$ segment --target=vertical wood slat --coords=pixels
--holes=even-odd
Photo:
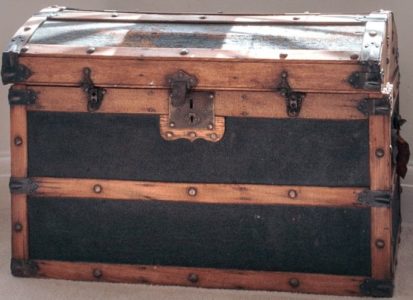
[[[370,166],[371,190],[376,191],[390,191],[392,187],[391,154],[391,129],[389,116],[375,115],[369,117],[370,137]],[[392,228],[391,209],[384,207],[373,207],[371,210],[371,249],[372,271],[372,278],[379,280],[390,280],[392,275],[391,272],[391,259],[392,261],[391,248]],[[383,150],[382,154],[379,150]]]
[[[11,133],[10,131],[11,145],[11,176],[19,178],[27,177],[28,160],[27,137],[27,121],[26,106],[22,105],[10,106]],[[12,225],[12,256],[16,259],[28,259],[28,231],[27,208],[27,196],[24,194],[11,194]]]

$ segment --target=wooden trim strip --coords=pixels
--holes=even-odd
[[[285,99],[278,92],[222,91],[216,91],[214,103],[216,116],[227,117],[283,118],[289,118],[286,109]],[[102,105],[96,113],[119,113],[142,114],[168,115],[169,93],[168,89],[125,89],[107,88]],[[303,103],[299,118],[310,119],[333,119],[342,120],[365,119],[368,118],[357,109],[359,102],[365,99],[369,95],[308,93]],[[35,104],[27,106],[29,111],[81,112],[87,112],[87,102],[85,93],[81,88],[65,87],[27,86],[38,94]]]
[[[67,197],[101,199],[132,200],[155,200],[206,203],[236,204],[255,204],[259,205],[270,204],[333,206],[350,206],[357,205],[358,194],[363,191],[363,188],[331,188],[292,186],[256,185],[248,184],[220,184],[186,183],[149,182],[135,181],[109,180],[52,178],[38,177],[33,179],[39,187],[32,196],[51,197]]]
[[[372,277],[377,280],[391,280],[393,276],[392,271],[393,258],[392,253],[392,213],[390,208],[381,208],[375,207],[371,209],[371,250],[372,272]]]
[[[27,123],[26,106],[11,106],[10,111],[11,129],[10,133],[11,143],[11,177],[26,177],[27,175],[28,160],[27,139]],[[27,204],[26,195],[20,194],[18,195],[11,195],[12,227],[12,257],[18,259],[28,259],[28,231],[27,208]]]
[[[371,190],[386,191],[391,190],[392,186],[391,154],[391,132],[390,117],[383,115],[374,115],[369,117],[370,155],[370,174]]]
[[[125,59],[136,58],[143,59],[172,60],[191,61],[195,60],[238,61],[252,60],[257,61],[309,61],[319,63],[347,63],[352,62],[351,56],[361,53],[358,51],[344,51],[322,50],[305,50],[293,49],[265,51],[261,49],[257,50],[240,51],[217,49],[188,48],[188,55],[181,55],[182,48],[159,48],[123,47],[98,47],[94,48],[93,53],[89,53],[90,47],[75,46],[67,45],[41,44],[28,44],[27,51],[23,54],[27,57],[33,56],[62,57],[73,57],[86,56],[89,58],[100,58],[109,57],[115,60],[120,59]]]
[[[142,283],[160,285],[175,285],[193,287],[215,288],[260,290],[325,294],[346,295],[351,296],[362,295],[360,284],[366,279],[362,277],[296,273],[266,272],[194,268],[136,265],[103,264],[97,263],[78,263],[40,260],[36,261],[38,268],[37,277],[73,280],[133,283]]]
[[[339,92],[350,92],[355,90],[348,82],[348,75],[361,70],[361,66],[356,62],[337,64],[328,63],[324,64],[314,63],[292,63],[244,62],[234,63],[226,61],[185,61],[181,60],[169,61],[162,61],[142,59],[129,59],[117,60],[115,64],[112,58],[99,58],[91,59],[87,57],[72,58],[44,57],[23,55],[19,58],[20,62],[29,68],[34,74],[25,82],[30,85],[44,84],[49,85],[71,85],[78,86],[82,78],[83,70],[86,66],[92,70],[92,79],[95,85],[107,87],[170,88],[165,76],[182,70],[197,77],[199,83],[196,88],[207,90],[243,90],[247,89],[262,90],[275,90],[283,72],[288,72],[289,85],[296,91],[306,92],[309,90]]]
[[[244,15],[204,14],[174,14],[142,13],[106,11],[84,11],[66,10],[61,13],[48,19],[55,21],[77,21],[120,22],[132,22],[181,23],[217,24],[280,24],[303,25],[359,25],[364,23],[363,15],[330,15],[308,14],[280,15]]]

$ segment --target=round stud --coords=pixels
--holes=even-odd
[[[298,17],[293,17],[293,20],[296,21],[300,20],[300,18]]]
[[[372,38],[373,37],[377,35],[377,31],[370,31],[369,34]]]
[[[201,16],[198,18],[203,20],[207,18],[206,16]]]
[[[194,132],[189,132],[188,135],[189,137],[193,138],[197,137],[197,134]]]
[[[171,138],[175,135],[171,132],[166,132],[166,136],[167,138]]]
[[[298,192],[295,190],[292,189],[288,191],[288,194],[289,198],[294,199],[296,199],[298,195]]]
[[[379,239],[375,241],[375,244],[377,248],[382,249],[385,247],[385,242],[383,240]]]
[[[375,153],[376,157],[381,158],[383,158],[385,154],[385,153],[384,149],[380,148],[376,149]]]
[[[103,189],[101,185],[97,184],[95,186],[94,184],[93,191],[96,193],[101,193]]]
[[[103,276],[103,272],[99,269],[94,269],[93,272],[93,276],[97,279],[101,278]]]
[[[24,53],[28,51],[30,49],[26,46],[25,46],[21,48],[21,52]]]
[[[17,136],[16,138],[15,136],[14,143],[16,146],[21,146],[23,143],[23,141],[21,137],[20,136]]]
[[[189,187],[187,193],[188,191],[188,195],[192,196],[196,196],[197,194],[197,189],[193,187]]]
[[[211,139],[216,140],[218,138],[217,134],[213,133],[210,135]]]
[[[114,18],[118,17],[118,13],[114,13],[110,16]]]
[[[190,52],[186,49],[181,49],[180,51],[180,55],[186,55]]]
[[[169,125],[169,127],[174,128],[176,126],[174,122],[170,122]]]
[[[298,279],[296,278],[291,278],[289,281],[289,285],[294,288],[298,288],[300,285],[300,283]]]
[[[23,227],[21,223],[18,222],[14,224],[14,231],[17,232],[21,232],[23,229]]]
[[[189,282],[193,283],[197,283],[199,281],[199,277],[198,275],[194,273],[190,273],[187,278]]]
[[[353,60],[358,60],[359,59],[359,55],[357,54],[353,54],[349,57]]]
[[[86,52],[87,54],[91,54],[95,52],[96,50],[97,49],[93,47],[89,47]]]
[[[280,53],[279,56],[281,59],[284,59],[288,57],[288,54],[286,53]]]
[[[25,26],[24,31],[28,31],[31,30],[31,27],[26,27]]]
[[[209,93],[209,98],[212,99],[216,98],[215,97],[215,96],[212,92],[210,95]]]
[[[210,122],[207,126],[208,131],[209,130],[213,130],[214,129],[214,125],[211,123]]]

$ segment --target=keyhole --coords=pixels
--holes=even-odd
[[[194,122],[194,117],[192,114],[190,117],[190,123],[193,124]]]
[[[190,99],[189,101],[189,105],[191,110],[193,109],[193,99]]]

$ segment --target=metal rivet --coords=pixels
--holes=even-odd
[[[216,140],[218,138],[217,134],[213,133],[210,135],[211,139]]]
[[[167,138],[171,138],[175,135],[171,132],[166,132],[166,136]]]
[[[295,190],[292,189],[288,191],[288,194],[289,198],[293,199],[297,198],[298,194],[299,193]]]
[[[24,31],[28,31],[31,30],[31,27],[26,27],[25,26]]]
[[[385,154],[385,153],[384,149],[380,148],[376,149],[375,153],[376,157],[381,158],[383,158]]]
[[[190,52],[186,49],[181,49],[180,54],[181,55],[186,55]]]
[[[294,278],[293,278],[289,280],[289,285],[294,288],[295,288],[299,287],[300,283],[298,279]]]
[[[296,21],[301,19],[298,17],[293,17],[293,21],[294,19]]]
[[[89,47],[86,52],[89,54],[91,54],[95,52],[96,50],[97,49],[93,47]]]
[[[197,189],[193,187],[189,187],[191,188],[188,188],[188,195],[192,196],[196,196],[197,194]]]
[[[214,125],[211,123],[210,122],[207,126],[208,131],[209,130],[213,130],[214,129]]]
[[[377,35],[377,31],[371,31],[370,30],[369,35],[373,37]]]
[[[118,17],[118,14],[116,13],[114,13],[110,16],[113,17]]]
[[[175,123],[174,122],[170,122],[169,125],[169,127],[174,128],[175,127]]]
[[[99,269],[94,269],[93,272],[93,276],[98,279],[102,277],[103,276],[103,272]]]
[[[97,184],[95,186],[94,184],[93,191],[96,193],[101,193],[103,189],[101,185]]]
[[[353,54],[349,57],[353,60],[358,60],[359,59],[359,55],[357,54]]]
[[[382,249],[385,247],[385,242],[383,240],[379,239],[377,240],[376,240],[375,244],[377,248]]]
[[[279,56],[281,59],[284,59],[288,57],[288,54],[286,53],[280,53]]]
[[[198,275],[194,273],[190,273],[188,276],[188,281],[190,281],[192,283],[197,283],[199,281],[199,277]]]
[[[209,98],[212,99],[216,98],[215,97],[215,96],[212,92],[210,95],[209,93]]]
[[[189,137],[193,138],[197,137],[197,134],[194,132],[189,132],[188,135]]]
[[[200,16],[199,19],[206,19],[208,17],[204,16]]]
[[[24,53],[28,51],[30,49],[26,46],[22,48],[21,47],[21,52]]]
[[[20,223],[18,222],[14,224],[14,231],[17,232],[21,232],[23,229],[23,225]]]
[[[17,136],[16,138],[15,136],[14,143],[16,146],[21,146],[23,143],[23,141],[21,137],[20,136]]]

